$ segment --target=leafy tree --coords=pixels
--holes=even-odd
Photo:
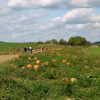
[[[38,42],[36,43],[38,44],[44,44],[44,42],[40,41]]]
[[[58,44],[58,41],[56,39],[53,39],[52,38],[51,43],[56,44]]]
[[[73,46],[77,46],[80,45],[78,46],[83,45],[88,45],[89,43],[84,37],[76,36],[75,37],[71,37],[68,42],[68,44]]]
[[[48,40],[44,42],[47,44],[50,44],[51,42],[52,41]]]
[[[67,43],[64,39],[60,39],[59,44],[63,45],[67,45]]]

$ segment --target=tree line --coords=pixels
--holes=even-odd
[[[63,39],[60,39],[58,42],[56,39],[48,40],[44,42],[37,42],[40,44],[45,44],[43,43],[48,44],[54,44],[67,45],[74,46],[78,46],[91,45],[91,42],[87,41],[84,37],[78,36],[74,36],[76,37],[69,37],[71,38],[67,41]]]

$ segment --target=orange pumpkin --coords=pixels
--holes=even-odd
[[[47,65],[45,66],[49,65],[49,62],[44,62],[44,65]]]
[[[72,78],[69,80],[73,83],[77,81],[77,79],[76,78]]]
[[[40,65],[34,65],[33,69],[36,71],[38,70],[39,66]]]
[[[36,64],[40,64],[41,62],[42,61],[38,60],[37,59]]]
[[[26,67],[30,69],[32,69],[33,65],[32,67],[32,64],[28,64]]]
[[[72,98],[68,97],[67,96],[65,100],[74,100]]]
[[[66,63],[66,60],[62,60],[62,63]]]

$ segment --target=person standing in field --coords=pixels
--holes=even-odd
[[[33,52],[35,51],[33,47],[31,50],[31,53],[35,53]]]
[[[23,50],[25,52],[29,51],[27,50],[29,49],[25,47]]]
[[[31,47],[29,47],[29,51],[32,53],[33,52],[33,48]]]
[[[42,48],[41,46],[40,51],[43,52],[44,50],[43,46]]]

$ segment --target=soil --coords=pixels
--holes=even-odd
[[[0,63],[3,63],[10,60],[15,59],[13,58],[18,58],[18,55],[0,55]]]

